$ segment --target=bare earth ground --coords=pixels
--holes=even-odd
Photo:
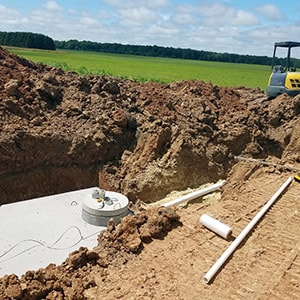
[[[203,276],[235,238],[284,182],[300,170],[300,97],[293,98],[283,95],[269,102],[260,89],[222,88],[198,81],[177,82],[167,85],[152,83],[143,84],[106,77],[80,77],[75,74],[32,63],[12,55],[0,48],[0,176],[1,204],[97,185],[126,194],[136,215],[125,217],[120,225],[110,223],[107,230],[100,235],[94,249],[81,248],[70,254],[63,264],[58,266],[51,264],[44,269],[28,271],[19,278],[11,273],[0,278],[0,299],[300,299],[300,293],[300,208],[299,199],[300,183],[294,181],[247,237],[209,285],[203,284]],[[226,183],[220,192],[174,208],[158,208],[155,203],[170,193],[173,197],[219,179],[226,179]],[[233,227],[233,238],[227,241],[202,226],[198,219],[204,212]],[[234,159],[239,155],[270,163],[267,165]]]
[[[289,173],[275,174],[273,169],[261,168],[255,172],[246,181],[245,179],[253,170],[254,166],[243,164],[235,167],[240,169],[234,175],[239,177],[239,181],[229,180],[220,200],[208,200],[192,203],[178,211],[183,225],[172,230],[163,240],[156,240],[145,246],[142,252],[131,261],[123,266],[109,268],[108,276],[96,280],[98,286],[86,292],[89,297],[109,299],[298,299],[300,294],[299,221],[300,221],[299,184],[293,183],[285,194],[274,206],[222,269],[213,282],[207,286],[203,282],[203,276],[230,244],[230,243],[204,228],[199,222],[199,218],[203,213],[207,213],[224,221],[232,226],[234,236],[238,235],[264,204],[287,178]]]

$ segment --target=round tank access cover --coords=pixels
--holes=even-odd
[[[83,200],[82,211],[82,216],[84,220],[90,224],[98,226],[106,226],[109,219],[113,218],[116,223],[120,222],[120,219],[128,214],[128,198],[122,194],[116,192],[108,191],[103,190],[96,187],[92,192],[85,196]]]

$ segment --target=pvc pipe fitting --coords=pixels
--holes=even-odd
[[[200,218],[199,220],[202,225],[214,232],[225,239],[227,239],[231,236],[232,232],[232,231],[231,227],[219,221],[220,220],[215,219],[210,216],[206,214],[203,214]]]

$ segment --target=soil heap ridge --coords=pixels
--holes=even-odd
[[[0,176],[1,204],[98,185],[102,188],[121,192],[127,195],[131,201],[141,200],[148,203],[157,200],[173,190],[181,190],[225,177],[233,163],[229,155],[248,155],[258,158],[265,158],[270,155],[285,161],[299,161],[299,152],[293,151],[297,144],[299,134],[295,129],[299,124],[300,100],[298,96],[294,98],[283,95],[272,101],[267,101],[264,92],[258,89],[218,87],[198,80],[177,82],[166,85],[155,83],[139,83],[129,80],[122,80],[107,76],[79,76],[75,73],[35,63],[11,54],[0,47],[0,128]]]

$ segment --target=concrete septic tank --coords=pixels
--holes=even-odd
[[[95,187],[85,189],[32,199],[24,201],[2,205],[0,207],[0,277],[6,274],[10,274],[14,273],[19,276],[23,274],[28,270],[35,270],[46,267],[50,263],[60,264],[67,258],[69,253],[83,246],[91,249],[97,245],[97,238],[100,232],[106,229],[106,220],[112,218],[117,222],[128,213],[128,199],[122,194],[106,191],[102,209],[101,202],[98,198],[93,198],[101,190]]]

